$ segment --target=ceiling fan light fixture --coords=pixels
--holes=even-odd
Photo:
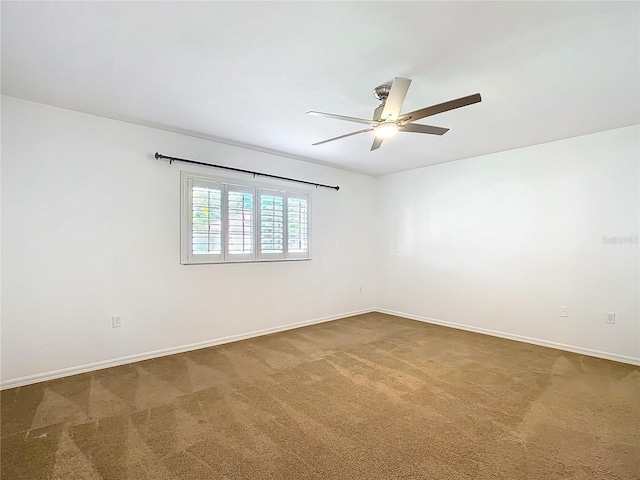
[[[397,134],[398,130],[398,125],[395,123],[383,123],[375,127],[375,136],[383,138],[388,138],[393,136]]]

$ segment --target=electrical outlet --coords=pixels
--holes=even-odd
[[[566,306],[560,306],[560,317],[568,317],[568,307]]]
[[[113,315],[112,318],[112,328],[118,328],[122,326],[122,320],[120,315]]]
[[[611,324],[615,324],[615,313],[613,312],[606,312],[606,323]]]

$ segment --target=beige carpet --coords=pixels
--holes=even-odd
[[[1,395],[2,480],[109,480],[367,479],[640,479],[640,368],[374,313],[244,341],[4,391]]]

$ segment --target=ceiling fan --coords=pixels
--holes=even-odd
[[[439,127],[412,123],[418,120],[450,110],[481,102],[481,97],[479,93],[460,98],[407,113],[400,114],[400,110],[412,80],[401,77],[396,77],[391,85],[380,85],[374,89],[374,95],[382,102],[374,111],[372,120],[308,110],[307,114],[343,120],[367,125],[368,128],[315,143],[312,145],[319,145],[366,132],[375,131],[375,136],[371,150],[375,150],[380,147],[384,139],[394,135],[399,131],[437,135],[442,135],[450,129]]]

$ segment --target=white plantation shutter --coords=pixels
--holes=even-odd
[[[223,184],[199,179],[191,179],[187,185],[188,197],[188,229],[190,233],[187,244],[188,248],[187,257],[191,263],[218,261],[222,260],[222,202]]]
[[[254,236],[255,206],[254,200],[255,196],[255,189],[251,187],[232,185],[226,185],[227,195],[226,194],[227,232],[227,237],[226,260],[250,260],[255,258],[254,253]]]
[[[286,258],[308,258],[309,254],[309,205],[308,196],[303,194],[289,194],[287,198],[287,253]]]
[[[258,243],[259,247],[258,258],[263,259],[285,259],[285,219],[284,215],[285,205],[285,192],[273,190],[258,189],[259,207],[259,239]]]
[[[262,186],[244,185],[207,176],[182,172],[181,229],[181,264],[268,261],[310,259],[310,196],[305,193],[290,191],[280,187],[266,185]]]
[[[192,254],[221,254],[222,250],[222,213],[221,209],[222,193],[220,189],[207,188],[203,187],[193,187],[192,196],[193,200],[192,205]]]

